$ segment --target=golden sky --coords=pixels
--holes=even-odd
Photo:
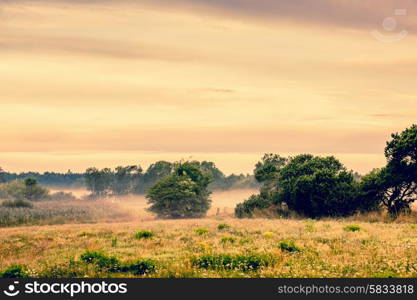
[[[27,1],[0,0],[0,166],[9,171],[82,170],[91,166],[114,166],[135,163],[145,167],[155,160],[212,159],[224,172],[251,172],[255,163],[266,152],[294,155],[299,153],[334,154],[348,167],[363,173],[384,164],[383,148],[391,133],[404,129],[417,121],[417,0],[390,1],[368,0],[287,0],[137,0],[54,0]],[[390,43],[387,39],[400,37],[403,30],[407,31],[403,39]],[[396,9],[405,9],[407,14],[396,15]],[[376,39],[374,29],[381,34]]]

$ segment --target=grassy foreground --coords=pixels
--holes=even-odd
[[[410,223],[374,223],[330,220],[316,221],[309,220],[251,219],[240,220],[231,218],[212,217],[198,220],[158,220],[122,223],[76,224],[4,228],[0,228],[0,271],[16,264],[23,265],[28,276],[41,277],[240,277],[417,277],[417,225]],[[113,257],[122,263],[136,261],[153,262],[155,265],[141,273],[125,272],[123,268],[113,269],[92,263],[85,263],[80,258],[87,251],[96,251],[107,257]]]

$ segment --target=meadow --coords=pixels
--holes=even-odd
[[[213,206],[206,219],[158,220],[145,211],[146,201],[140,197],[112,198],[90,202],[80,201],[64,205],[53,201],[36,203],[34,210],[54,210],[69,211],[71,206],[74,212],[85,211],[69,217],[64,214],[51,218],[0,228],[0,271],[19,272],[24,276],[37,277],[236,277],[417,277],[417,227],[415,214],[390,223],[384,215],[353,216],[349,218],[313,220],[296,218],[286,219],[269,218],[235,219],[232,215],[234,205],[254,191],[245,190],[213,193]]]

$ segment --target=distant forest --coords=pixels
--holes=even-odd
[[[16,173],[8,172],[0,167],[0,183],[8,182],[30,178],[36,179],[39,184],[48,187],[73,188],[89,188],[89,180],[91,180],[91,176],[98,175],[105,176],[110,186],[116,183],[118,187],[122,186],[126,179],[134,186],[133,192],[137,194],[143,194],[154,184],[162,178],[168,175],[174,167],[174,163],[163,161],[159,161],[152,164],[144,172],[139,165],[135,166],[120,166],[114,169],[106,168],[99,170],[95,168],[89,168],[83,173],[75,173],[69,170],[65,173],[49,172],[40,173],[38,172],[28,172]],[[204,161],[198,163],[212,176],[212,181],[209,186],[209,190],[226,190],[244,188],[259,188],[260,184],[256,180],[253,174],[232,174],[227,176],[221,170],[217,168],[213,162]]]

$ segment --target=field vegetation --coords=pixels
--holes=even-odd
[[[417,224],[408,220],[398,220],[393,223],[375,219],[373,223],[360,221],[360,217],[340,220],[270,219],[237,219],[229,217],[212,217],[204,219],[172,220],[155,220],[140,222],[59,225],[5,228],[0,229],[0,269],[4,272],[12,266],[19,267],[25,276],[38,277],[201,277],[417,277]],[[229,227],[219,230],[219,225],[226,223]],[[201,227],[206,229],[202,235]]]
[[[333,156],[323,157],[308,154],[286,157],[267,153],[255,167],[253,178],[259,182],[260,190],[229,191],[213,192],[210,188],[217,175],[223,178],[214,164],[195,161],[180,161],[172,164],[162,163],[152,167],[143,175],[140,167],[119,167],[114,170],[90,168],[84,175],[88,192],[51,191],[31,177],[0,183],[0,277],[49,277],[56,278],[79,277],[373,277],[417,277],[417,126],[413,125],[399,134],[393,134],[385,149],[386,166],[363,176],[356,175]],[[158,180],[146,189],[146,196],[135,193],[137,179],[153,173]]]

